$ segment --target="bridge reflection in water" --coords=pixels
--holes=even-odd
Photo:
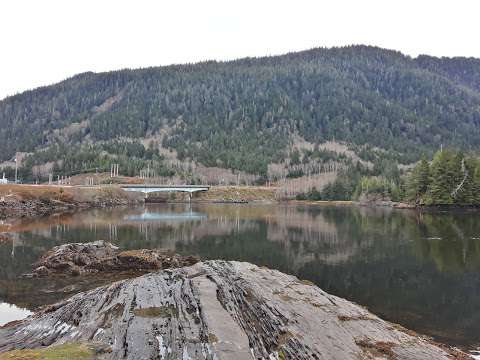
[[[145,221],[143,222],[152,221],[181,221],[200,220],[204,220],[208,218],[206,213],[195,212],[189,211],[191,212],[177,213],[167,213],[145,212],[141,214],[137,215],[128,215],[124,217],[124,220],[129,221]]]

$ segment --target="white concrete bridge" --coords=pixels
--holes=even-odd
[[[125,191],[138,192],[142,192],[146,194],[150,193],[165,192],[184,192],[189,194],[189,199],[191,199],[193,193],[197,192],[206,191],[210,190],[210,186],[204,185],[168,185],[146,184],[123,184],[119,186]]]
[[[119,186],[126,191],[133,191],[146,193],[157,192],[182,192],[193,193],[203,191],[208,191],[210,188],[210,186],[204,185],[168,185],[146,184],[124,184]]]

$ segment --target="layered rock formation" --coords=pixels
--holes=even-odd
[[[246,263],[221,261],[198,262],[193,266],[156,272],[139,277],[118,282],[76,295],[65,301],[46,308],[25,320],[0,329],[0,353],[17,349],[64,349],[64,343],[80,344],[85,349],[91,349],[91,357],[102,359],[332,359],[468,359],[468,355],[432,342],[400,327],[382,320],[360,307],[346,300],[326,293],[313,284],[282,273]],[[6,352],[14,355],[22,352]]]

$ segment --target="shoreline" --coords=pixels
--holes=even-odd
[[[0,188],[0,220],[13,221],[17,219],[30,219],[56,215],[60,215],[96,208],[109,208],[144,204],[167,203],[229,204],[235,205],[254,204],[274,204],[326,206],[353,206],[371,208],[384,208],[406,210],[414,210],[418,212],[467,211],[480,211],[480,206],[470,205],[427,205],[418,206],[406,203],[386,201],[343,201],[280,199],[276,197],[277,187],[247,186],[213,186],[208,192],[198,193],[189,201],[186,194],[167,195],[167,197],[146,199],[142,193],[127,192],[114,185],[107,185],[99,187],[40,185],[2,184]]]
[[[83,210],[94,208],[104,208],[117,206],[137,204],[143,202],[139,195],[126,192],[117,187],[109,186],[111,187],[88,188],[72,186],[7,184],[0,184],[0,220],[12,220],[22,218],[33,218]]]

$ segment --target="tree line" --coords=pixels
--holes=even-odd
[[[406,183],[406,198],[411,202],[421,205],[449,205],[453,204],[466,205],[476,205],[480,204],[480,162],[478,157],[474,155],[467,155],[460,151],[446,149],[437,152],[430,164],[424,156],[408,177]]]
[[[425,155],[411,170],[401,173],[398,168],[394,171],[386,166],[381,170],[370,169],[359,167],[351,168],[340,174],[336,180],[320,191],[315,188],[304,194],[298,194],[297,199],[328,200],[354,200],[369,201],[376,200],[406,202],[419,206],[452,205],[480,205],[480,157],[472,153],[467,154],[459,150],[443,149],[436,152],[430,162]]]

